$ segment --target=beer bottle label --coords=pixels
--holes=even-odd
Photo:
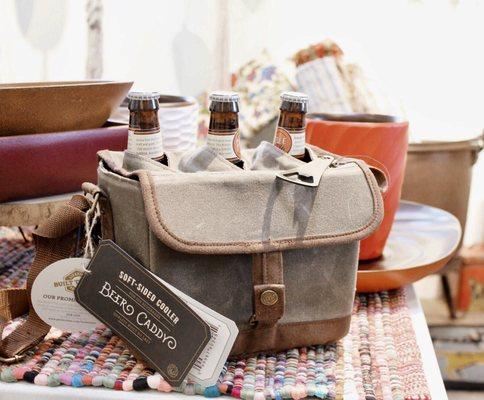
[[[128,132],[128,150],[138,154],[152,159],[162,157],[164,153],[162,139],[162,135],[159,129],[150,131],[146,131],[134,130],[130,129]]]
[[[226,131],[213,131],[209,130],[207,136],[207,145],[213,150],[221,156],[229,161],[233,161],[237,160],[241,158],[240,147],[240,135],[238,129]]]
[[[274,141],[274,145],[282,150],[287,153],[293,156],[299,156],[304,155],[305,151],[305,129],[289,129],[281,127],[278,127],[275,136]]]

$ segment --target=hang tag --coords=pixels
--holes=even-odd
[[[112,241],[104,240],[100,244],[95,254],[87,268],[89,272],[83,275],[75,291],[76,298],[79,303],[109,327],[129,345],[135,352],[139,354],[173,386],[179,386],[190,371],[211,338],[210,326],[176,294]]]
[[[183,300],[210,326],[212,336],[210,341],[205,348],[193,366],[188,375],[189,378],[205,387],[214,385],[217,381],[238,334],[238,329],[235,322],[220,314],[200,303],[174,287],[160,278],[153,275],[160,281],[169,288]]]
[[[68,332],[72,332],[92,330],[101,323],[91,314],[87,310],[77,303],[74,293],[75,288],[83,274],[84,267],[89,263],[89,259],[81,258],[70,258],[60,260],[48,266],[40,272],[33,282],[31,293],[31,300],[35,311],[42,320],[48,324],[60,330]]]

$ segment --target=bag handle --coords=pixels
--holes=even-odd
[[[41,342],[51,327],[39,318],[32,305],[30,295],[33,283],[38,274],[46,267],[56,261],[72,256],[79,245],[78,236],[79,228],[84,224],[86,211],[90,208],[90,201],[83,195],[74,195],[67,204],[62,206],[48,219],[42,223],[34,233],[34,237],[36,245],[36,255],[28,274],[26,287],[18,289],[8,289],[0,290],[0,316],[3,320],[0,324],[0,362],[8,363],[17,362],[24,357],[26,351]],[[27,319],[9,335],[1,340],[3,331],[9,320],[23,314],[28,310]]]
[[[367,166],[372,173],[375,178],[380,189],[381,194],[384,196],[388,190],[391,185],[391,177],[388,168],[382,163],[376,159],[368,155],[348,155],[344,161],[347,162],[351,161],[355,159],[363,161]]]

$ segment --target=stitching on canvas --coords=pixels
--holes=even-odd
[[[291,245],[298,244],[304,247],[308,247],[316,245],[322,245],[332,241],[326,239],[334,238],[342,240],[351,236],[355,236],[371,227],[382,218],[381,209],[382,203],[381,197],[376,196],[379,192],[379,188],[369,169],[365,168],[360,160],[352,160],[362,171],[372,194],[373,202],[373,212],[372,216],[367,224],[356,230],[339,234],[335,234],[314,236],[310,236],[300,239],[278,239],[268,242],[238,242],[224,243],[220,242],[206,243],[186,240],[181,238],[169,231],[162,219],[157,204],[153,187],[154,183],[152,176],[147,170],[136,171],[140,179],[143,196],[147,210],[149,222],[156,219],[159,224],[153,224],[156,231],[163,237],[169,241],[175,249],[188,250],[186,247],[190,247],[189,250],[194,251],[194,247],[205,248],[218,248],[222,249],[231,248],[242,252],[266,251],[270,251],[273,249],[279,249],[279,246],[290,248]],[[153,209],[156,218],[153,218]],[[147,197],[150,202],[146,203]],[[145,186],[149,187],[148,192]]]

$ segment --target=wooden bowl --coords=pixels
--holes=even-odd
[[[1,106],[0,119],[0,136],[91,129],[101,127],[115,108],[121,103],[134,82],[96,81],[72,81],[70,82],[45,82],[23,83],[0,84],[0,102]]]
[[[377,260],[367,261],[360,261],[357,279],[357,291],[362,292],[371,292],[394,289],[417,281],[430,274],[435,273],[446,265],[454,254],[460,241],[462,232],[460,224],[457,218],[451,214],[438,208],[401,200],[393,225],[381,258]]]

